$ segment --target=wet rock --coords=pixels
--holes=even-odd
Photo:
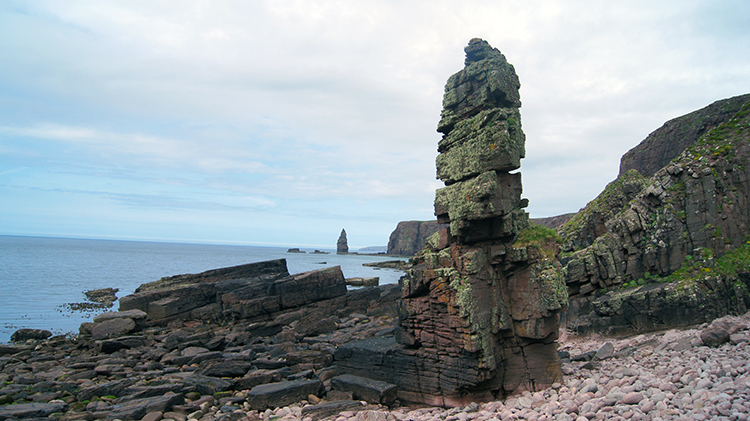
[[[52,336],[52,334],[50,331],[41,329],[34,329],[22,328],[24,329],[19,329],[12,334],[10,338],[12,342],[23,342],[29,340],[44,340]]]

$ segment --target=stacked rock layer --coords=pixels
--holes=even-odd
[[[453,406],[470,401],[492,400],[525,390],[534,391],[547,387],[562,378],[556,347],[560,310],[566,306],[567,296],[562,270],[555,257],[556,249],[549,255],[539,248],[524,247],[516,243],[517,233],[529,227],[525,198],[521,200],[522,186],[520,173],[509,173],[518,169],[525,154],[525,136],[521,128],[519,82],[514,68],[499,51],[480,39],[472,39],[466,49],[465,68],[448,79],[438,131],[444,134],[438,148],[437,175],[447,186],[436,191],[435,211],[438,221],[450,225],[429,239],[425,248],[414,260],[416,264],[403,279],[399,343],[404,346],[402,352],[420,361],[410,375],[415,377],[408,383],[399,382],[402,389],[415,389],[408,399]]]

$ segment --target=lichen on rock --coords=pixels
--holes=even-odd
[[[518,247],[513,246],[518,233],[530,228],[522,192],[521,173],[509,174],[518,168],[525,153],[525,137],[521,127],[519,83],[514,69],[500,52],[483,40],[472,39],[466,49],[466,67],[448,79],[438,131],[444,134],[438,146],[437,175],[447,186],[436,191],[435,210],[438,222],[451,224],[429,238],[425,249],[412,259],[414,265],[402,280],[401,344],[408,347],[410,357],[418,359],[417,370],[408,373],[417,379],[401,382],[402,389],[417,384],[419,389],[410,391],[422,402],[453,406],[467,402],[497,399],[514,393],[543,389],[562,378],[555,345],[560,313],[567,303],[564,271],[555,257],[559,252],[559,238],[533,239]]]

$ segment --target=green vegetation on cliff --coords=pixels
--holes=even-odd
[[[554,259],[563,241],[561,237],[556,230],[534,223],[530,223],[530,226],[520,231],[513,246],[515,248],[519,248],[523,247],[536,249],[544,257]]]
[[[627,208],[631,200],[648,185],[648,179],[635,170],[629,170],[607,185],[601,193],[568,221],[560,230],[562,236],[565,240],[567,251],[576,250],[591,245],[594,239],[603,233],[603,222],[613,217]]]

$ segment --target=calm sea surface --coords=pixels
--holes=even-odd
[[[118,298],[132,293],[141,284],[177,274],[196,273],[212,269],[281,258],[285,258],[290,274],[340,265],[346,278],[379,276],[381,284],[397,283],[403,273],[395,270],[364,267],[363,263],[395,259],[393,257],[353,255],[286,253],[287,248],[247,246],[191,244],[127,241],[0,236],[0,343],[8,343],[11,333],[20,328],[37,328],[51,330],[54,334],[77,333],[79,325],[104,310],[92,313],[70,312],[63,304],[86,302],[84,291],[110,287],[119,289]],[[117,310],[117,301],[111,310]]]

